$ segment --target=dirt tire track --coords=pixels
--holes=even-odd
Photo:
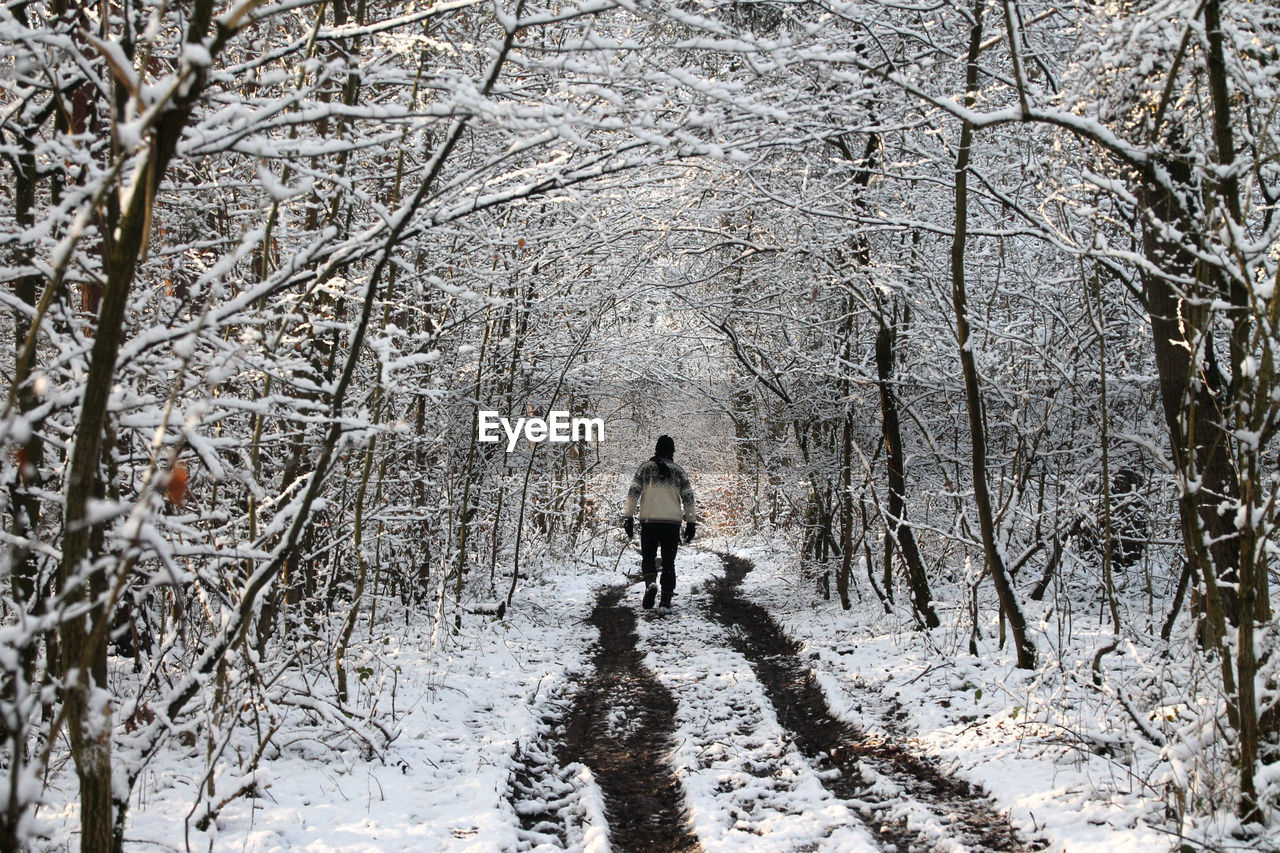
[[[594,672],[577,687],[564,726],[564,735],[550,748],[560,769],[576,762],[589,767],[603,795],[611,846],[614,851],[642,851],[656,853],[693,853],[701,848],[688,826],[681,789],[666,759],[673,747],[671,730],[675,713],[675,700],[642,663],[633,609],[620,605],[626,587],[609,587],[600,593],[588,622],[601,632],[594,658]],[[569,834],[558,826],[554,808],[536,811],[517,807],[525,833],[565,841]],[[537,785],[534,776],[554,769],[519,767],[514,794],[523,795]]]
[[[725,576],[709,584],[711,614],[730,631],[735,649],[750,661],[766,693],[774,705],[779,722],[794,735],[796,747],[820,770],[840,770],[825,782],[837,797],[859,803],[871,826],[888,848],[903,852],[933,848],[939,840],[913,831],[904,816],[892,814],[902,801],[870,802],[869,791],[882,787],[881,780],[886,780],[926,807],[941,820],[949,820],[948,835],[969,849],[1020,853],[1044,848],[1043,842],[1028,843],[1020,839],[1006,818],[999,814],[981,788],[946,774],[930,761],[893,742],[867,735],[831,714],[824,694],[809,668],[797,656],[798,644],[787,637],[764,608],[736,596],[736,588],[753,566],[748,560],[725,554]]]
[[[656,621],[648,631],[645,618],[639,624],[640,641],[653,649],[654,675],[672,692],[678,706],[675,728],[679,746],[672,758],[685,790],[693,823],[706,850],[750,850],[763,843],[753,839],[768,838],[768,850],[808,853],[874,849],[870,829],[857,812],[857,804],[844,802],[824,783],[818,770],[795,746],[793,737],[779,722],[773,705],[745,657],[730,650],[729,633],[706,613],[705,595],[698,595],[691,608]]]

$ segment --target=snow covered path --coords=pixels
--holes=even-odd
[[[676,612],[636,614],[621,602],[626,587],[606,587],[601,593],[590,621],[601,631],[594,668],[581,682],[553,755],[526,763],[516,787],[514,810],[526,817],[524,849],[704,850],[711,851],[1033,850],[1043,845],[1022,841],[984,795],[968,783],[945,775],[927,760],[881,737],[868,737],[833,715],[807,666],[796,657],[796,645],[780,631],[764,609],[737,596],[735,588],[752,566],[742,558],[725,557],[722,576],[711,575],[719,560],[703,554]],[[592,780],[602,795],[603,808],[565,807],[588,799]],[[574,817],[595,810],[594,833],[572,825]]]
[[[1019,837],[979,788],[944,771],[911,734],[888,724],[894,708],[879,689],[856,678],[832,676],[832,661],[798,645],[776,625],[788,612],[776,589],[763,596],[766,568],[742,582],[751,565],[743,558],[692,548],[682,551],[676,608],[669,614],[640,610],[640,587],[616,585],[616,560],[541,572],[522,591],[522,606],[504,620],[472,616],[447,648],[436,650],[418,628],[379,624],[384,643],[367,644],[351,664],[369,672],[361,688],[378,691],[377,708],[400,734],[381,756],[367,756],[357,744],[316,738],[317,729],[296,724],[263,756],[259,796],[234,799],[207,830],[197,830],[189,815],[199,761],[178,748],[157,759],[134,807],[126,837],[137,850],[342,853],[538,851],[703,851],[707,853],[1032,850],[1041,846],[1036,825]],[[1089,841],[1071,850],[1149,850],[1103,825],[1078,828],[1071,831]],[[834,713],[840,702],[868,707],[865,714]],[[49,810],[66,827],[75,814]],[[55,838],[48,851],[68,849]]]

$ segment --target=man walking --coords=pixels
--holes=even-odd
[[[654,456],[639,467],[628,490],[623,516],[623,525],[629,540],[634,537],[634,515],[640,518],[642,573],[645,584],[643,608],[652,608],[658,593],[655,559],[660,549],[662,566],[660,607],[669,608],[675,584],[675,559],[680,540],[680,522],[685,521],[684,542],[691,543],[696,531],[696,518],[693,489],[685,470],[673,462],[674,442],[670,436],[662,435],[657,442]]]

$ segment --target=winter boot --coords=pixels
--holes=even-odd
[[[656,583],[648,580],[642,603],[643,609],[649,609],[653,607],[658,593],[658,587]]]
[[[660,605],[661,608],[668,609],[671,607],[671,602],[674,592],[672,589],[663,589],[661,594]]]

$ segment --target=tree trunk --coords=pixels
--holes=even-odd
[[[1251,520],[1235,530],[1235,541],[1228,543],[1235,551],[1239,595],[1236,638],[1241,791],[1238,813],[1247,822],[1261,822],[1265,818],[1258,802],[1255,780],[1259,762],[1273,763],[1280,734],[1280,717],[1273,708],[1259,716],[1255,682],[1260,668],[1255,649],[1254,622],[1266,623],[1271,619],[1267,560],[1258,540],[1267,538],[1261,507],[1268,502],[1260,482],[1262,446],[1241,441],[1236,448],[1234,464],[1222,472],[1233,478],[1225,484],[1235,488],[1231,494],[1241,500]],[[1273,350],[1277,310],[1273,295],[1269,312],[1261,303],[1258,307],[1272,333],[1260,342],[1263,352],[1261,370],[1246,372],[1242,367],[1251,354],[1250,339],[1256,328],[1251,297],[1242,276],[1231,278],[1217,289],[1231,305],[1230,368],[1232,372],[1227,398],[1234,417],[1221,423],[1223,435],[1215,436],[1214,449],[1224,454],[1232,449],[1226,436],[1259,431],[1275,385]],[[1220,178],[1216,188],[1232,233],[1244,226],[1236,158],[1220,0],[1205,0],[1206,69],[1213,110],[1213,135]],[[1267,689],[1275,690],[1274,679],[1268,678]]]
[[[951,254],[952,292],[960,359],[965,383],[966,403],[971,438],[974,493],[987,563],[993,577],[1003,614],[1007,619],[1014,638],[1019,668],[1030,669],[1036,666],[1036,650],[1026,633],[1025,618],[1006,567],[996,533],[994,515],[987,480],[983,406],[967,313],[965,281],[965,249],[967,230],[967,176],[974,127],[967,120],[962,126],[955,172],[955,228]],[[975,102],[978,85],[978,58],[982,43],[983,0],[975,1],[966,76],[966,106],[971,108]]]
[[[45,446],[35,425],[19,451],[17,476],[9,487],[12,510],[11,532],[15,541],[9,554],[11,590],[18,607],[31,608],[35,601],[37,566],[32,549],[24,544],[38,533],[41,516],[41,504],[35,493],[39,486]],[[15,365],[13,379],[13,392],[19,413],[26,415],[39,402],[30,382],[36,348],[23,345],[33,325],[22,311],[14,311]],[[23,147],[17,159],[19,168],[15,169],[15,220],[20,227],[29,228],[34,224],[34,217],[37,168],[30,142],[35,136],[34,129],[30,137],[19,140]],[[25,305],[35,308],[41,275],[35,273],[18,277],[14,282],[15,295]],[[34,671],[34,649],[23,651],[23,669],[29,681]],[[13,261],[16,268],[30,266],[30,252],[23,249]]]
[[[852,569],[852,451],[852,413],[847,413],[842,423],[843,438],[841,484],[841,561],[837,573],[837,590],[842,609],[849,610],[852,606],[849,594]]]
[[[107,276],[101,299],[74,442],[65,483],[64,532],[59,581],[67,608],[75,608],[89,596],[93,599],[86,615],[65,620],[60,626],[66,722],[80,785],[81,809],[81,848],[86,851],[120,851],[127,798],[113,802],[111,755],[112,707],[98,699],[106,689],[107,632],[103,620],[110,618],[104,607],[105,577],[96,563],[95,528],[88,516],[88,504],[98,487],[104,436],[126,310],[138,263],[148,238],[153,199],[204,84],[204,71],[199,69],[174,101],[156,120],[145,167],[137,170],[118,222],[103,232],[113,235],[105,268]],[[197,0],[192,9],[186,39],[188,43],[202,43],[210,26],[213,6],[209,0]]]
[[[1182,534],[1187,557],[1206,580],[1206,630],[1201,636],[1206,645],[1216,645],[1225,631],[1225,622],[1236,622],[1240,607],[1233,586],[1238,580],[1238,546],[1233,513],[1218,514],[1219,501],[1238,498],[1239,485],[1231,460],[1229,443],[1219,430],[1226,416],[1223,406],[1224,383],[1216,361],[1204,311],[1185,302],[1182,282],[1193,281],[1199,272],[1195,254],[1178,239],[1164,235],[1166,222],[1185,234],[1192,228],[1167,190],[1147,182],[1143,187],[1143,203],[1153,216],[1143,233],[1144,253],[1161,272],[1144,267],[1142,274],[1145,302],[1151,322],[1161,401],[1176,471],[1199,479],[1197,491],[1184,491],[1179,503]],[[1185,186],[1190,179],[1190,167],[1183,161],[1165,163],[1174,182]],[[1215,434],[1196,439],[1206,428]],[[1210,539],[1207,548],[1201,535]]]
[[[886,519],[890,541],[896,546],[907,567],[913,605],[918,615],[929,628],[938,627],[940,621],[932,605],[927,575],[911,526],[907,521],[905,463],[899,415],[893,383],[893,362],[896,337],[896,325],[887,321],[882,310],[878,316],[878,330],[876,340],[876,358],[882,415],[882,430],[887,456],[889,491]]]

